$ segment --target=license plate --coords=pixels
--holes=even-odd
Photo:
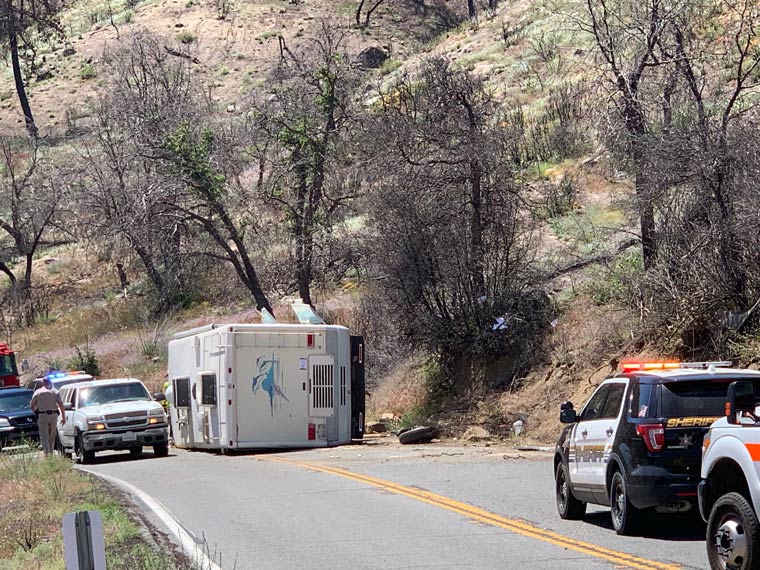
[[[131,432],[126,432],[123,436],[123,441],[136,441],[137,437],[135,433]]]

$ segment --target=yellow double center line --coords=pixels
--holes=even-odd
[[[275,456],[256,456],[256,458],[288,464],[311,470],[335,475],[369,485],[451,511],[482,523],[505,529],[520,535],[539,540],[567,549],[606,560],[617,565],[640,570],[675,570],[682,567],[677,564],[667,564],[609,549],[585,542],[575,540],[520,520],[503,517],[477,507],[426,491],[402,485],[335,467],[330,467],[304,462],[295,461]]]

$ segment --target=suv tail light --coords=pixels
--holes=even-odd
[[[637,424],[636,428],[637,434],[643,438],[647,448],[651,452],[660,451],[663,447],[665,439],[665,432],[663,424]]]

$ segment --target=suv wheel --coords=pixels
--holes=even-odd
[[[751,506],[743,496],[735,492],[731,492],[720,497],[713,507],[708,522],[706,536],[706,547],[711,570],[757,570],[760,566],[760,561],[754,552],[754,544],[758,537],[758,520]]]
[[[74,452],[77,463],[84,464],[88,464],[94,462],[95,452],[93,451],[88,451],[84,449],[81,433],[77,433],[75,437],[74,448]]]
[[[616,471],[613,475],[610,487],[610,500],[611,516],[614,529],[620,535],[626,535],[634,533],[638,526],[640,515],[640,511],[629,502],[627,494],[625,480],[621,471]]]
[[[555,485],[556,501],[559,514],[562,519],[574,520],[578,520],[582,519],[586,511],[586,503],[577,499],[572,493],[570,486],[568,475],[567,468],[564,462],[560,462],[557,466],[555,474]]]
[[[130,447],[129,450],[131,456],[134,457],[139,457],[141,456],[143,451],[143,447],[141,446],[138,446],[134,447]]]

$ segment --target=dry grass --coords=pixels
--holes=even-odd
[[[392,413],[397,416],[402,416],[407,412],[424,404],[427,398],[426,380],[422,371],[421,362],[417,356],[404,361],[369,394],[367,405],[367,413],[368,419],[377,419],[384,413]]]
[[[99,510],[103,517],[108,568],[158,569],[174,569],[174,563],[152,549],[143,537],[140,525],[130,518],[125,505],[108,489],[82,472],[73,469],[71,462],[58,456],[45,458],[35,454],[12,455],[2,454],[0,458],[0,494],[3,498],[0,510],[0,568],[11,570],[64,570],[61,523],[64,513],[85,510]]]

